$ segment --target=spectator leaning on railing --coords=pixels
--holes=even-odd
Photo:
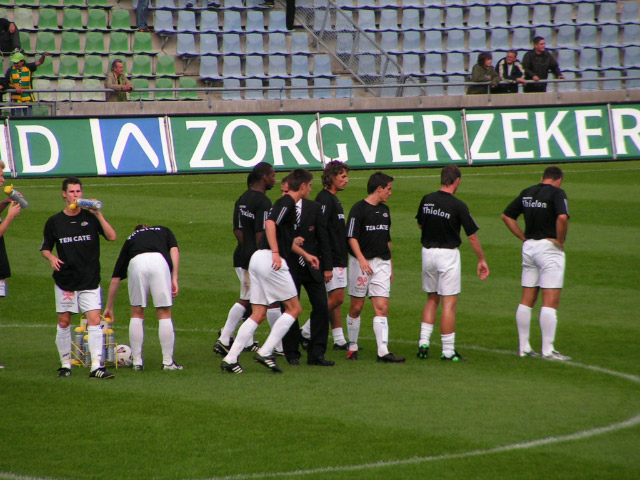
[[[26,58],[21,52],[16,52],[11,55],[10,60],[12,65],[6,70],[5,77],[7,88],[15,90],[11,97],[12,102],[19,103],[31,103],[35,102],[35,97],[31,91],[33,88],[33,74],[39,66],[43,64],[46,56],[50,55],[50,53],[44,53],[36,62],[26,63]],[[30,115],[30,108],[25,108],[14,113],[14,114]]]
[[[500,79],[498,74],[491,64],[492,60],[492,55],[488,52],[483,52],[478,55],[478,63],[473,67],[471,75],[471,82],[483,83],[483,85],[475,85],[467,87],[467,94],[483,94],[489,92],[486,83],[490,81],[490,87],[493,91],[498,84]]]
[[[501,59],[497,64],[496,69],[500,77],[501,84],[496,91],[496,93],[518,93],[518,83],[526,84],[526,80],[524,78],[524,68],[521,63],[517,60],[517,52],[514,50],[509,50],[505,58]]]
[[[121,59],[115,59],[112,63],[111,70],[107,75],[105,79],[105,88],[113,90],[113,92],[108,92],[105,99],[109,102],[128,102],[127,92],[132,91],[133,90],[133,86],[130,80],[124,75],[124,65]]]
[[[525,80],[533,80],[533,82],[529,82],[523,87],[523,91],[527,93],[546,92],[547,87],[547,83],[532,83],[548,79],[549,72],[553,73],[557,79],[564,79],[557,62],[553,56],[546,49],[545,38],[537,36],[533,39],[534,49],[525,54],[522,63],[525,73]]]

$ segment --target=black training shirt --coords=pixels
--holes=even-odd
[[[234,208],[234,229],[240,229],[242,232],[242,243],[238,245],[234,254],[234,267],[248,268],[251,257],[258,247],[256,243],[256,234],[265,230],[265,223],[271,207],[271,201],[265,194],[259,191],[248,189],[237,201]]]
[[[170,271],[174,270],[170,254],[171,248],[178,247],[177,241],[173,233],[168,228],[161,226],[154,226],[139,230],[131,234],[124,243],[116,263],[112,277],[117,278],[125,279],[127,276],[128,265],[133,258],[139,254],[156,252],[162,254],[169,267]]]
[[[276,222],[276,236],[278,245],[278,249],[280,257],[288,261],[291,254],[291,250],[293,239],[295,234],[296,218],[296,205],[294,199],[289,195],[284,195],[275,202],[269,214],[268,219]],[[269,244],[265,233],[259,248],[264,249],[270,249]]]
[[[416,217],[418,224],[422,226],[421,237],[421,242],[424,248],[443,248],[452,249],[457,248],[461,244],[460,231],[462,226],[467,236],[472,235],[480,229],[470,214],[467,205],[452,194],[442,191],[437,191],[424,196],[420,203]]]
[[[324,189],[316,195],[316,201],[322,205],[322,209],[327,221],[327,226],[331,249],[330,250],[331,258],[329,260],[332,268],[337,267],[348,267],[348,250],[345,219],[344,211],[341,203],[336,195]]]
[[[511,202],[504,211],[504,215],[516,220],[520,214],[524,214],[525,226],[524,234],[527,239],[535,239],[556,238],[556,220],[559,215],[569,215],[567,197],[565,192],[561,189],[549,184],[541,183],[523,190],[518,197]]]
[[[48,218],[44,228],[44,239],[40,250],[56,251],[58,258],[64,262],[61,266],[60,271],[54,271],[52,276],[57,286],[64,291],[92,290],[98,287],[100,282],[100,246],[99,235],[104,236],[104,231],[97,218],[91,213],[83,209],[80,213],[74,216],[67,215],[62,211]]]
[[[384,260],[391,260],[391,252],[388,245],[391,240],[390,233],[391,220],[388,206],[383,203],[374,206],[364,200],[362,200],[353,205],[350,211],[347,226],[347,237],[357,239],[360,249],[366,259],[370,259],[378,257]],[[351,255],[355,256],[350,247],[348,248]]]

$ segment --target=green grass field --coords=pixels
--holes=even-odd
[[[463,292],[459,300],[456,347],[470,361],[456,364],[439,361],[439,330],[433,332],[432,357],[424,362],[416,358],[421,312],[427,296],[421,291],[419,233],[414,218],[421,195],[439,188],[439,169],[390,171],[396,178],[390,200],[395,275],[389,313],[391,351],[407,357],[406,365],[377,365],[370,306],[364,311],[361,332],[363,351],[358,362],[347,362],[345,352],[327,352],[335,368],[291,367],[279,360],[285,375],[274,376],[244,353],[240,360],[247,373],[239,376],[223,375],[211,347],[240,288],[230,260],[235,241],[230,228],[233,203],[244,189],[246,175],[215,175],[85,179],[85,196],[102,199],[106,216],[119,234],[116,243],[102,242],[103,288],[105,292],[120,246],[137,223],[163,224],[174,230],[181,246],[180,291],[174,310],[177,361],[186,367],[183,372],[162,372],[156,321],[152,311],[147,312],[144,373],[119,368],[114,381],[88,381],[88,370],[75,367],[72,378],[57,380],[58,357],[54,341],[56,320],[50,267],[38,252],[46,218],[63,208],[59,180],[18,180],[14,184],[31,202],[5,234],[13,273],[10,296],[0,301],[0,360],[7,368],[0,372],[0,479],[208,479],[212,478],[397,479],[422,478],[455,479],[640,479],[640,325],[638,285],[640,278],[640,162],[564,164],[571,216],[567,244],[567,267],[555,347],[574,358],[568,364],[518,358],[514,313],[520,297],[520,244],[500,221],[500,212],[521,189],[538,181],[544,165],[465,168],[458,196],[468,204],[481,229],[479,233],[492,274],[482,283],[475,275],[475,258],[466,240],[462,246]],[[346,211],[364,195],[369,172],[355,171],[341,199]],[[116,331],[118,343],[128,343],[128,305],[124,285],[116,302]],[[541,350],[536,308],[532,322],[532,346]],[[258,341],[267,337],[267,323],[258,330]],[[312,198],[321,187],[317,172]],[[305,298],[303,317],[310,312]]]

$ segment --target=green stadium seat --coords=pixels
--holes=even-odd
[[[60,53],[65,54],[79,54],[84,53],[80,46],[80,36],[78,32],[72,31],[64,31],[61,36],[62,38],[60,50]]]
[[[111,12],[111,17],[110,26],[112,30],[121,31],[132,31],[130,14],[129,10],[121,9],[116,9]]]
[[[149,89],[149,80],[145,78],[133,78],[132,82],[134,89],[130,94],[130,101],[145,100],[151,100],[151,92],[138,92],[139,89]]]
[[[44,7],[59,8],[57,9],[62,8],[62,5],[61,5],[59,0],[40,0],[39,2],[39,6],[40,8]]]
[[[38,8],[38,4],[36,0],[16,0],[14,4],[16,6],[30,8]],[[9,5],[12,3],[6,0],[0,3],[5,4],[5,2]],[[7,18],[6,16],[2,16],[1,18]]]
[[[22,49],[26,52],[28,53],[32,52],[31,41],[31,34],[28,32],[23,31],[19,31],[20,44]]]
[[[112,9],[112,5],[108,4],[108,0],[87,0],[87,5],[89,9],[103,9],[108,10]]]
[[[34,77],[41,78],[57,78],[57,74],[54,74],[53,61],[52,57],[46,56],[43,64],[38,67],[34,73]]]
[[[195,88],[197,87],[197,83],[195,78],[191,77],[179,77],[179,89]],[[178,100],[201,100],[198,95],[198,91],[186,91],[178,90]]]
[[[104,38],[104,34],[100,32],[91,31],[86,34],[85,39],[85,53],[90,54],[96,54],[105,55],[108,53],[105,47]]]
[[[59,79],[58,81],[57,90],[68,90],[72,92],[61,92],[57,93],[57,101],[69,101],[70,98],[77,101],[81,99],[80,94],[76,86],[76,81],[72,79]]]
[[[83,26],[82,14],[80,10],[72,8],[64,9],[63,18],[62,29],[66,31],[83,31],[85,30]]]
[[[161,89],[174,88],[174,81],[170,78],[165,77],[161,78],[157,78],[155,82],[155,89]],[[175,91],[171,92],[155,92],[155,100],[176,100]]]
[[[34,78],[33,85],[34,90],[47,90],[51,89],[51,81],[48,79],[38,79]],[[55,100],[54,96],[52,92],[40,92],[35,94],[38,101],[53,101]]]
[[[137,54],[141,54],[141,53],[149,55],[155,55],[156,53],[153,48],[152,43],[152,37],[151,33],[147,32],[135,32],[134,36],[133,47],[133,52]]]
[[[88,78],[105,78],[105,70],[103,64],[103,57],[96,55],[86,55],[84,61],[83,77]]]
[[[111,32],[110,37],[109,53],[114,54],[126,54],[130,55],[132,53],[129,42],[129,34],[122,32]]]
[[[82,97],[82,101],[106,101],[105,93],[96,91],[92,92],[84,90],[95,90],[104,89],[104,86],[101,80],[96,79],[92,78],[85,78],[82,82],[82,90],[83,88]]]
[[[62,55],[60,58],[59,70],[58,75],[62,78],[81,78],[79,71],[78,57],[73,55]]]
[[[14,8],[14,22],[20,31],[34,31],[38,29],[33,26],[35,25],[34,16],[34,10],[27,8]]]
[[[38,32],[36,38],[36,44],[35,53],[43,53],[47,52],[51,53],[58,52],[55,43],[55,35],[51,32]]]
[[[157,57],[156,68],[156,77],[178,77],[175,70],[175,57],[167,55],[160,55]]]
[[[134,55],[133,59],[132,74],[133,77],[153,77],[152,71],[151,60],[152,57],[147,55]]]
[[[62,0],[63,8],[68,9],[66,8],[81,9],[87,9],[87,6],[85,0]]]
[[[57,31],[61,29],[58,23],[58,17],[57,10],[52,8],[41,8],[37,11],[39,11],[38,25],[38,30],[43,31]]]
[[[109,30],[107,26],[107,16],[105,10],[95,9],[91,9],[88,11],[87,30],[92,31],[105,31]]]

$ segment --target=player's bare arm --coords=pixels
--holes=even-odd
[[[476,233],[468,236],[468,239],[471,246],[478,259],[477,273],[481,280],[486,279],[489,275],[489,268],[486,262],[482,248],[478,237]]]
[[[525,242],[526,238],[523,231],[521,229],[516,220],[503,214],[502,213],[501,217],[503,221],[506,225],[509,230],[518,238],[523,242]]]
[[[569,220],[567,214],[561,214],[556,219],[556,239],[550,238],[549,240],[556,244],[559,248],[564,249],[564,245],[568,228],[568,222]]]
[[[87,209],[96,216],[101,225],[105,235],[105,238],[109,241],[115,241],[117,237],[116,232],[106,219],[100,210]]]
[[[52,269],[56,271],[60,271],[61,268],[64,263],[65,262],[59,259],[59,258],[52,254],[52,252],[48,250],[42,250],[41,253],[43,257],[44,258],[48,261],[50,262]]]
[[[21,209],[20,205],[16,202],[10,202],[11,204],[8,211],[6,216],[0,225],[0,237],[4,235],[5,232],[8,228],[13,219],[20,213]]]
[[[279,253],[276,234],[276,223],[272,220],[268,219],[265,224],[265,232],[269,246],[272,252],[272,268],[277,271],[281,268],[282,264],[282,260]]]
[[[180,259],[179,256],[179,247],[172,247],[170,250],[170,255],[173,267],[172,274],[172,281],[171,279],[172,284],[171,288],[172,292],[172,296],[175,297],[178,295],[179,288],[178,283],[178,275]]]
[[[234,229],[233,231],[235,238],[236,236],[237,243],[241,245],[243,242],[243,231],[239,229]]]
[[[114,309],[114,305],[116,294],[117,294],[121,278],[117,277],[113,277],[110,283],[106,305],[103,313],[103,317],[111,319],[111,322],[115,322]]]
[[[358,241],[354,238],[349,238],[348,241],[352,251],[359,263],[362,272],[367,275],[372,275],[373,271],[369,263],[362,253]]]

